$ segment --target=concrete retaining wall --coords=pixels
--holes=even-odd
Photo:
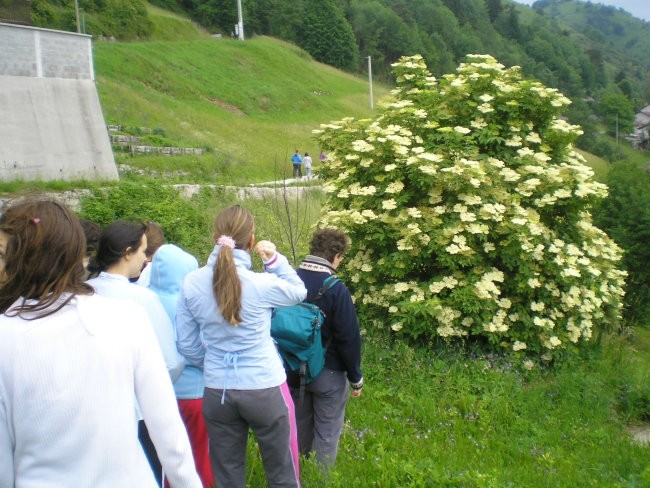
[[[20,76],[75,79],[94,79],[94,73],[92,61],[92,38],[88,35],[0,23],[0,74],[7,76]]]
[[[5,180],[35,180],[118,179],[118,174],[94,81],[91,36],[0,23],[0,179]]]

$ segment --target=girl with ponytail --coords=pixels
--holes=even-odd
[[[188,274],[180,295],[176,315],[178,349],[191,364],[204,369],[205,390],[203,408],[210,444],[209,449],[216,485],[243,488],[246,482],[245,456],[249,428],[253,430],[258,442],[270,486],[300,487],[294,409],[283,366],[270,335],[271,313],[274,308],[299,303],[307,296],[305,287],[285,257],[276,251],[275,246],[270,241],[261,241],[255,246],[255,226],[252,214],[237,204],[222,210],[215,219],[215,245],[206,266]],[[259,274],[250,270],[252,249],[262,258],[265,272]]]

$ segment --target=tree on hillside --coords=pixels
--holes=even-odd
[[[537,81],[524,79],[518,68],[507,69],[489,55],[469,55],[453,74],[434,79],[420,56],[402,58],[395,66],[397,86],[379,114],[370,120],[347,119],[323,125],[317,133],[320,145],[332,156],[322,171],[328,197],[319,226],[341,227],[351,235],[352,245],[344,271],[353,286],[356,303],[367,327],[385,327],[410,337],[482,337],[495,349],[550,360],[573,354],[596,333],[617,325],[625,276],[617,267],[621,251],[607,235],[592,224],[591,205],[606,194],[606,186],[593,181],[593,173],[571,144],[581,132],[558,116],[570,101],[554,89],[547,88]]]
[[[236,2],[231,0],[184,0],[184,3],[191,5],[191,10],[194,14],[193,16],[201,21],[202,25],[218,29],[227,34],[233,32],[234,26],[237,22],[237,15]]]
[[[608,175],[609,195],[598,208],[595,214],[596,220],[625,250],[623,262],[629,274],[625,299],[625,317],[633,322],[643,323],[650,314],[650,269],[647,264],[650,260],[650,204],[650,173],[647,167],[632,162],[621,162],[612,166]]]
[[[503,11],[503,5],[501,0],[485,0],[487,11],[491,22],[496,22],[498,18],[502,15]]]
[[[631,102],[623,93],[618,86],[611,84],[599,93],[597,107],[597,111],[606,127],[609,134],[613,136],[619,135],[621,137],[632,132],[633,128],[635,114]]]
[[[349,16],[352,27],[359,46],[359,52],[364,56],[371,56],[373,61],[373,67],[376,75],[386,77],[390,72],[390,65],[405,54],[414,54],[417,50],[418,43],[415,33],[394,11],[375,0],[354,2],[349,11]]]
[[[354,34],[342,11],[330,0],[306,0],[303,19],[297,39],[297,43],[308,52],[317,60],[345,70],[353,70],[358,66],[359,54]]]

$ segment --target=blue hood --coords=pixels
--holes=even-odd
[[[149,288],[158,295],[172,321],[175,322],[176,304],[185,276],[192,271],[198,269],[198,262],[195,257],[178,247],[172,244],[165,244],[158,249],[154,255],[151,264],[151,272]]]
[[[151,273],[149,288],[157,294],[171,320],[174,325],[174,335],[176,338],[176,311],[178,299],[186,275],[198,268],[198,263],[195,257],[174,245],[167,244],[162,246],[156,251],[150,265]],[[181,375],[173,384],[177,399],[196,399],[202,397],[204,386],[203,373],[201,369],[191,366],[186,361],[186,366]]]

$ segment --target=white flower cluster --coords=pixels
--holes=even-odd
[[[496,269],[492,269],[492,270],[482,275],[479,281],[476,282],[474,286],[474,292],[480,299],[491,300],[498,298],[501,293],[500,288],[494,283],[497,282],[502,283],[504,280],[504,273]]]

